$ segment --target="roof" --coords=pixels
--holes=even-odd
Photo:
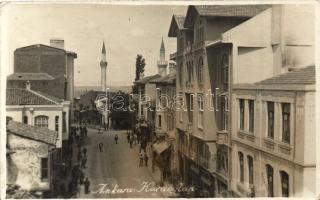
[[[185,16],[179,15],[173,15],[172,18],[170,25],[168,36],[171,37],[177,37],[177,34],[178,30],[182,30],[186,29],[184,27]]]
[[[259,82],[255,83],[257,85],[293,85],[291,84],[298,85],[307,85],[314,84],[316,83],[315,70],[315,66],[308,66],[308,67],[296,69],[290,72],[285,73]]]
[[[72,55],[75,58],[77,58],[77,54],[76,53],[71,51],[67,51],[67,50],[55,47],[49,45],[39,44],[35,44],[31,45],[22,47],[16,49],[15,52],[17,51],[26,49],[31,48],[38,48],[43,47],[50,48],[55,50],[64,52],[64,53]]]
[[[6,105],[54,105],[59,104],[60,100],[58,103],[57,98],[49,96],[50,95],[42,95],[45,93],[41,93],[30,90],[18,88],[8,88],[6,91]]]
[[[173,74],[169,74],[163,77],[161,77],[154,79],[151,81],[150,82],[150,83],[163,84],[174,84],[176,79],[176,75],[175,73]]]
[[[103,40],[102,54],[106,54],[105,44]]]
[[[154,75],[145,77],[139,80],[135,81],[136,84],[145,84],[157,78],[161,77],[161,75],[157,74]]]
[[[55,80],[53,79],[55,78],[50,75],[46,73],[14,73],[12,74],[8,76],[7,75],[7,80],[21,80],[25,81],[30,80],[34,81],[35,80]]]
[[[192,28],[194,21],[194,20],[197,15],[211,17],[252,17],[265,10],[271,7],[271,5],[258,4],[256,5],[196,5],[192,5],[188,7],[186,18],[184,23],[184,27],[188,28]]]
[[[26,138],[33,140],[39,141],[45,143],[52,145],[54,145],[56,144],[57,136],[56,132],[52,130],[50,130],[46,128],[41,128],[25,124],[11,120],[10,120],[7,125],[7,132]]]

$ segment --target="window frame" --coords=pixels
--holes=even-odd
[[[272,166],[268,164],[266,164],[267,185],[267,189],[268,197],[274,197],[274,170]]]
[[[289,144],[290,144],[291,136],[291,119],[290,121],[291,113],[291,104],[289,103],[283,103],[281,104],[282,116],[282,142]],[[286,110],[285,107],[288,106],[288,107]],[[285,130],[286,129],[288,130]]]
[[[271,139],[274,139],[275,125],[274,127],[275,119],[275,103],[270,101],[267,101],[267,137]],[[272,112],[272,121],[269,119],[271,119],[271,115],[270,115]]]
[[[34,125],[35,127],[44,128],[48,128],[49,126],[49,117],[45,115],[38,115],[37,117],[36,115],[34,122],[35,122]]]
[[[40,160],[40,177],[41,181],[47,181],[49,178],[49,161],[48,157],[41,157]],[[44,163],[46,163],[46,164],[45,168],[44,165],[43,167]],[[42,162],[45,160],[46,160],[46,162]],[[44,172],[45,170],[45,174]]]
[[[288,173],[282,170],[278,173],[280,173],[280,177],[281,189],[281,193],[282,197],[289,197],[290,193],[290,186],[289,188],[290,184],[290,178]],[[285,182],[287,185],[285,189],[284,182],[285,181],[287,182]],[[284,191],[285,190],[287,191]]]
[[[202,55],[199,59],[198,63],[197,72],[197,80],[199,85],[203,84],[204,82],[204,65]]]
[[[242,183],[244,183],[244,157],[243,153],[239,151],[238,153],[239,163],[239,181]]]
[[[239,129],[243,131],[245,130],[245,99],[239,99]]]
[[[254,113],[255,109],[255,104],[254,100],[250,99],[249,101],[248,99],[249,115],[249,132],[254,133],[254,120],[255,122],[254,118],[255,114],[254,116],[255,111]]]
[[[248,171],[248,179],[249,185],[253,185],[254,183],[254,160],[252,156],[251,155],[247,155]]]

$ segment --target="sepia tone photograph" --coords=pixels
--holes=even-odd
[[[169,2],[149,2],[51,3],[9,2],[1,4],[1,131],[1,158],[1,199],[70,199],[143,198],[248,198],[269,197],[314,198],[319,197],[319,177],[316,166],[317,162],[316,106],[317,30],[319,5],[315,2],[282,2],[278,4],[253,0],[244,2],[231,1],[193,2],[189,1]]]

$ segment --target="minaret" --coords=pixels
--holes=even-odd
[[[101,91],[105,92],[106,98],[107,96],[106,79],[106,72],[107,64],[108,64],[106,60],[106,51],[104,42],[103,40],[103,44],[101,54],[101,59],[100,63],[101,71]],[[108,100],[106,99],[107,103],[106,101],[105,111],[104,109],[102,116],[102,124],[104,127],[105,125],[107,129],[109,125],[108,108]]]
[[[157,63],[158,67],[158,74],[160,74],[162,76],[166,76],[167,74],[167,67],[168,63],[165,59],[165,48],[163,38],[162,39],[160,50],[160,59]]]
[[[103,42],[103,43],[101,55],[100,68],[101,66],[101,91],[107,92],[106,91],[106,72],[107,64],[108,64],[106,60],[106,53],[104,41]]]

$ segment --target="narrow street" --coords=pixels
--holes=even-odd
[[[132,198],[147,197],[160,198],[164,196],[161,192],[151,192],[139,191],[142,187],[143,182],[151,182],[155,181],[146,167],[139,167],[138,145],[134,148],[131,149],[127,142],[126,131],[108,131],[108,133],[98,134],[97,130],[88,128],[88,136],[85,140],[85,146],[88,151],[88,157],[87,168],[84,169],[85,177],[88,177],[91,183],[90,189],[92,193],[88,194],[84,194],[84,186],[81,184],[80,194],[76,195],[80,198]],[[124,192],[119,190],[115,191],[114,188],[118,186],[118,189],[135,188],[133,191]],[[116,145],[114,139],[114,134],[118,134],[119,139]],[[103,151],[99,152],[99,143],[103,143]],[[98,192],[102,190],[102,185],[99,184],[108,184],[102,192]],[[107,188],[111,190],[108,193]]]

